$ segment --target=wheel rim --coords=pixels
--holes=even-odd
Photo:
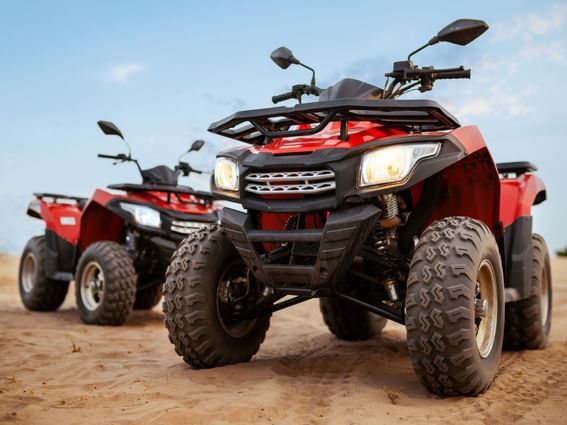
[[[102,270],[98,263],[93,261],[86,265],[81,276],[80,287],[80,293],[83,304],[90,312],[96,310],[103,300],[104,294],[104,275]]]
[[[226,333],[232,337],[239,338],[246,336],[255,325],[257,319],[249,320],[239,320],[234,318],[235,310],[230,299],[231,287],[246,285],[248,289],[247,296],[253,295],[249,277],[247,269],[243,263],[241,261],[230,263],[221,275],[217,287],[217,312],[220,324]]]
[[[36,261],[34,256],[32,253],[28,253],[25,258],[23,263],[22,272],[21,282],[22,284],[22,288],[25,293],[28,293],[32,291],[34,284],[34,278],[36,271]]]
[[[480,356],[484,358],[489,356],[493,348],[496,339],[496,335],[498,318],[498,298],[496,280],[496,276],[492,264],[487,260],[483,260],[478,271],[477,285],[475,303],[476,341]]]
[[[542,322],[544,329],[547,325],[549,320],[549,304],[550,300],[549,293],[549,284],[547,271],[544,265],[542,272],[541,280],[540,297],[540,306]]]

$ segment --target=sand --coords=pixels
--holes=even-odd
[[[553,260],[555,296],[551,342],[546,350],[504,353],[497,379],[487,393],[475,398],[440,398],[425,392],[415,377],[406,351],[404,327],[390,323],[381,336],[359,343],[341,342],[329,334],[321,320],[316,302],[309,302],[275,314],[266,340],[259,353],[249,363],[208,370],[192,370],[177,356],[168,340],[160,307],[148,312],[137,312],[123,327],[97,327],[82,325],[76,312],[72,287],[63,307],[56,313],[27,312],[20,303],[16,285],[17,257],[0,256],[0,423],[43,424],[127,424],[131,423],[188,424],[372,424],[395,423],[426,424],[563,424],[567,423],[567,260]]]

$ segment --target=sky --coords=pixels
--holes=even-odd
[[[472,80],[439,81],[433,91],[414,97],[436,99],[464,123],[478,125],[496,161],[529,160],[536,164],[547,186],[548,201],[534,208],[534,224],[553,250],[567,246],[567,227],[564,223],[567,202],[565,176],[567,156],[566,132],[567,10],[567,1],[491,1],[459,2],[406,0],[401,7],[385,1],[186,1],[110,1],[0,0],[0,233],[0,252],[19,253],[29,237],[43,232],[42,222],[24,215],[33,191],[59,192],[88,197],[98,187],[121,182],[136,182],[140,179],[133,164],[116,164],[96,158],[96,154],[125,152],[118,138],[102,135],[95,122],[102,119],[117,123],[143,167],[174,163],[196,137],[207,140],[204,149],[187,157],[196,169],[211,170],[216,152],[235,143],[206,132],[210,123],[241,109],[271,107],[271,96],[288,90],[292,84],[309,82],[309,72],[296,66],[283,71],[269,60],[270,51],[282,45],[290,47],[298,58],[317,70],[318,86],[325,87],[344,77],[357,78],[381,86],[394,61],[405,59],[408,53],[430,39],[440,29],[457,18],[483,18],[492,27],[482,37],[465,47],[439,43],[413,57],[417,64],[443,67],[464,66],[472,69]],[[209,185],[206,176],[183,182],[204,190]]]

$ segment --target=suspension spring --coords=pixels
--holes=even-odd
[[[384,212],[382,216],[385,219],[389,219],[398,217],[399,213],[399,209],[397,196],[393,194],[386,194],[382,196],[382,200],[384,208]]]

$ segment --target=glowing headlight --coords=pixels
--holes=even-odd
[[[136,222],[141,225],[149,227],[160,228],[161,226],[161,222],[160,213],[156,210],[146,206],[128,203],[124,203],[120,202],[120,207],[124,210],[132,214]]]
[[[360,169],[359,180],[359,186],[363,187],[366,186],[393,183],[402,181],[409,175],[417,163],[423,159],[436,156],[439,152],[440,148],[440,143],[425,143],[423,144],[402,144],[389,146],[370,151],[363,155]]]
[[[215,165],[214,177],[216,186],[221,189],[231,191],[238,191],[239,181],[239,173],[238,166],[237,162],[229,158],[225,157],[217,157]]]

